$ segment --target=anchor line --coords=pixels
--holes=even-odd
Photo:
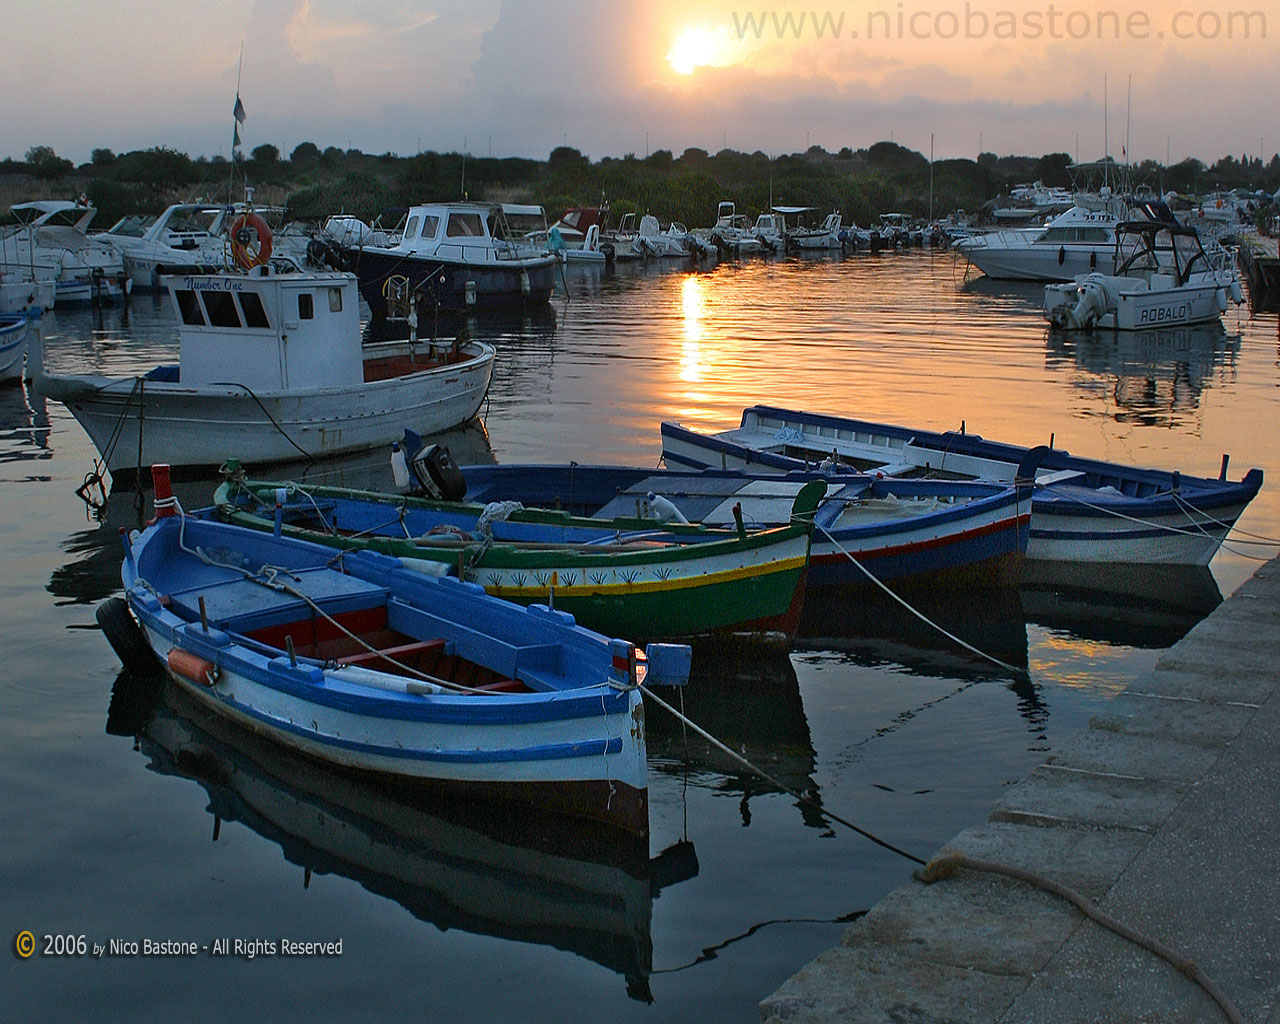
[[[979,649],[956,636],[918,610],[896,593],[858,561],[825,527],[815,523],[817,529],[861,572],[872,582],[917,618],[963,648],[1012,673],[1017,677],[1027,676],[1026,670],[1015,667]]]
[[[671,705],[661,699],[647,686],[641,684],[639,688],[646,699],[651,700],[721,751],[752,772],[800,802],[809,806],[825,817],[846,827],[879,846],[922,866],[927,862],[913,854],[879,837],[789,786],[740,755]]]

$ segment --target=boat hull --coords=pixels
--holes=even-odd
[[[513,800],[601,821],[642,834],[648,830],[644,708],[638,687],[612,684],[618,654],[604,637],[580,629],[547,609],[518,610],[457,581],[422,578],[387,557],[359,551],[345,559],[346,573],[330,568],[333,550],[185,517],[170,517],[149,528],[125,554],[126,599],[148,642],[176,686],[213,712],[286,748],[340,768],[395,779],[430,782],[444,793],[475,793],[494,800]],[[511,692],[453,692],[435,687],[412,689],[413,679],[355,665],[359,659],[323,658],[327,646],[371,621],[407,637],[441,636],[445,660],[484,652],[485,662],[518,688]],[[184,565],[188,544],[213,553],[208,563]],[[546,676],[562,680],[549,690],[534,681]],[[409,658],[399,646],[377,657]],[[261,563],[269,575],[237,568]]]
[[[1099,269],[1110,271],[1114,261],[1114,245],[1098,243],[1087,247],[1062,245],[988,246],[983,244],[983,236],[976,236],[970,244],[961,243],[960,250],[968,261],[989,277],[996,280],[1016,280],[1073,282],[1078,275],[1086,275]]]
[[[8,314],[0,313],[0,386],[18,384],[22,380],[29,325],[29,319],[24,314]]]
[[[476,359],[389,380],[370,382],[355,388],[332,388],[286,393],[257,393],[237,384],[217,385],[197,389],[160,381],[75,376],[37,377],[36,389],[66,405],[92,439],[113,475],[124,476],[156,463],[187,467],[220,465],[228,456],[257,464],[335,456],[390,444],[402,437],[406,425],[423,434],[437,434],[467,422],[478,412],[489,386],[494,354],[487,346]]]
[[[454,572],[495,596],[521,604],[552,604],[595,632],[637,640],[686,639],[717,633],[760,636],[771,642],[792,640],[798,628],[810,542],[807,527],[791,526],[739,536],[728,530],[712,534],[689,527],[669,532],[651,521],[568,520],[560,513],[527,508],[515,513],[516,520],[489,524],[491,541],[476,529],[480,505],[459,505],[325,487],[309,487],[281,509],[282,533],[344,548],[368,548],[416,563],[426,560],[431,571]],[[269,502],[279,484],[228,482],[216,492],[215,503],[226,520],[261,531],[275,529]],[[332,523],[344,524],[341,534],[328,528]],[[616,549],[618,538],[629,543]],[[470,542],[457,539],[460,530]]]
[[[386,296],[388,282],[399,277],[407,280],[407,292],[424,296],[417,312],[420,317],[434,309],[454,311],[547,304],[555,285],[558,260],[554,255],[496,261],[484,264],[470,264],[446,258],[421,256],[394,251],[380,251],[365,248],[349,250],[350,266],[357,276],[361,295],[367,301],[374,321],[384,321],[390,313]]]

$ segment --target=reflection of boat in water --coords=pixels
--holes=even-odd
[[[1022,587],[1022,602],[1028,621],[1048,628],[1065,631],[1082,638],[1140,648],[1163,648],[1172,646],[1223,601],[1217,582],[1206,566],[1186,566],[1116,565],[1105,575],[1106,589],[1099,588],[1099,574],[1082,565],[1040,563],[1027,565]]]
[[[303,868],[308,883],[313,875],[333,874],[352,879],[371,892],[396,901],[420,919],[436,926],[553,947],[582,956],[624,976],[630,996],[650,1002],[648,979],[652,969],[651,906],[659,887],[697,874],[692,844],[681,843],[650,861],[646,842],[549,818],[475,804],[448,803],[410,786],[378,787],[286,751],[208,713],[175,688],[124,673],[116,681],[107,731],[137,737],[153,771],[199,781],[209,795],[209,810],[218,822],[236,820],[282,848],[285,859]]]
[[[0,388],[0,464],[37,460],[49,460],[52,456],[49,444],[50,425],[43,397],[20,386]]]
[[[816,757],[794,667],[785,653],[747,653],[726,645],[712,658],[695,657],[689,683],[680,695],[682,713],[752,764],[759,766],[792,791],[804,794],[820,806],[820,800],[814,777]],[[692,782],[720,792],[741,793],[741,812],[745,824],[750,820],[749,802],[753,796],[778,793],[778,788],[691,731],[661,708],[650,708],[646,713],[647,743],[650,770],[678,776],[688,773]],[[816,808],[801,802],[797,805],[805,824],[819,829],[829,826]]]
[[[991,662],[965,650],[940,631],[939,627],[980,651],[1018,669],[1028,665],[1028,645],[1021,601],[1016,587],[986,589],[975,599],[958,599],[954,593],[930,594],[920,589],[907,595],[910,605],[937,626],[925,622],[885,594],[867,591],[856,600],[807,600],[800,624],[797,648],[840,650],[863,664],[898,663],[921,675],[943,675],[953,678],[990,678],[1001,670]]]
[[[1228,335],[1219,319],[1207,323],[1129,332],[1076,333],[1047,332],[1046,366],[1071,373],[1074,366],[1073,386],[1090,392],[1104,392],[1117,408],[1117,419],[1135,417],[1146,423],[1166,423],[1180,413],[1200,407],[1201,395],[1225,373],[1229,374],[1240,346],[1239,335]]]

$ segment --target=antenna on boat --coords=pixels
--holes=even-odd
[[[464,134],[464,150],[462,156],[461,189],[461,198],[464,202],[467,197],[465,185],[465,175],[467,151],[467,138]]]
[[[1104,169],[1104,185],[1109,185],[1109,120],[1108,97],[1108,85],[1107,74],[1104,72],[1104,155],[1103,159]]]
[[[242,39],[237,75],[236,97],[233,112],[233,138],[231,153],[228,189],[228,204],[234,202],[233,188],[236,163],[236,154],[241,142],[239,130],[245,119],[245,111],[240,96],[240,90],[243,62],[243,56],[244,44]]]

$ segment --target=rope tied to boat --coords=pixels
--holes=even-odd
[[[856,558],[823,526],[815,522],[815,528],[823,534],[841,554],[845,556],[859,571],[891,598],[927,625],[963,648],[1009,672],[1020,678],[1028,676],[1027,671],[1012,665],[985,652],[956,636],[918,610],[879,579]]]
[[[1095,923],[1163,959],[1198,985],[1221,1009],[1225,1018],[1232,1024],[1244,1024],[1244,1018],[1224,991],[1192,960],[1157,939],[1140,932],[1104,911],[1078,891],[1046,876],[1016,866],[970,856],[960,851],[951,850],[940,854],[915,873],[916,879],[927,885],[952,877],[958,869],[966,869],[1006,876],[1058,896],[1069,902]]]
[[[179,518],[178,547],[208,565],[238,572],[249,582],[296,597],[308,605],[314,613],[325,620],[367,652],[382,655],[381,651],[331,616],[304,591],[279,580],[281,573],[300,579],[287,568],[264,563],[255,570],[213,558],[198,546],[188,547],[185,538],[186,513],[176,497],[161,500],[164,508],[174,508]],[[407,673],[421,680],[458,693],[489,694],[485,690],[438,677],[398,661],[394,662]],[[346,550],[340,550],[326,563],[340,568]],[[333,670],[339,670],[343,667],[336,662],[331,666],[325,665]],[[154,592],[154,587],[139,578],[139,583],[144,584]]]
[[[792,788],[739,754],[671,705],[660,698],[646,685],[641,684],[639,688],[643,696],[668,712],[684,725],[692,730],[719,750],[781,791],[813,809],[823,816],[846,827],[874,843],[917,864],[924,866],[927,861],[879,837],[827,808],[809,796]]]

